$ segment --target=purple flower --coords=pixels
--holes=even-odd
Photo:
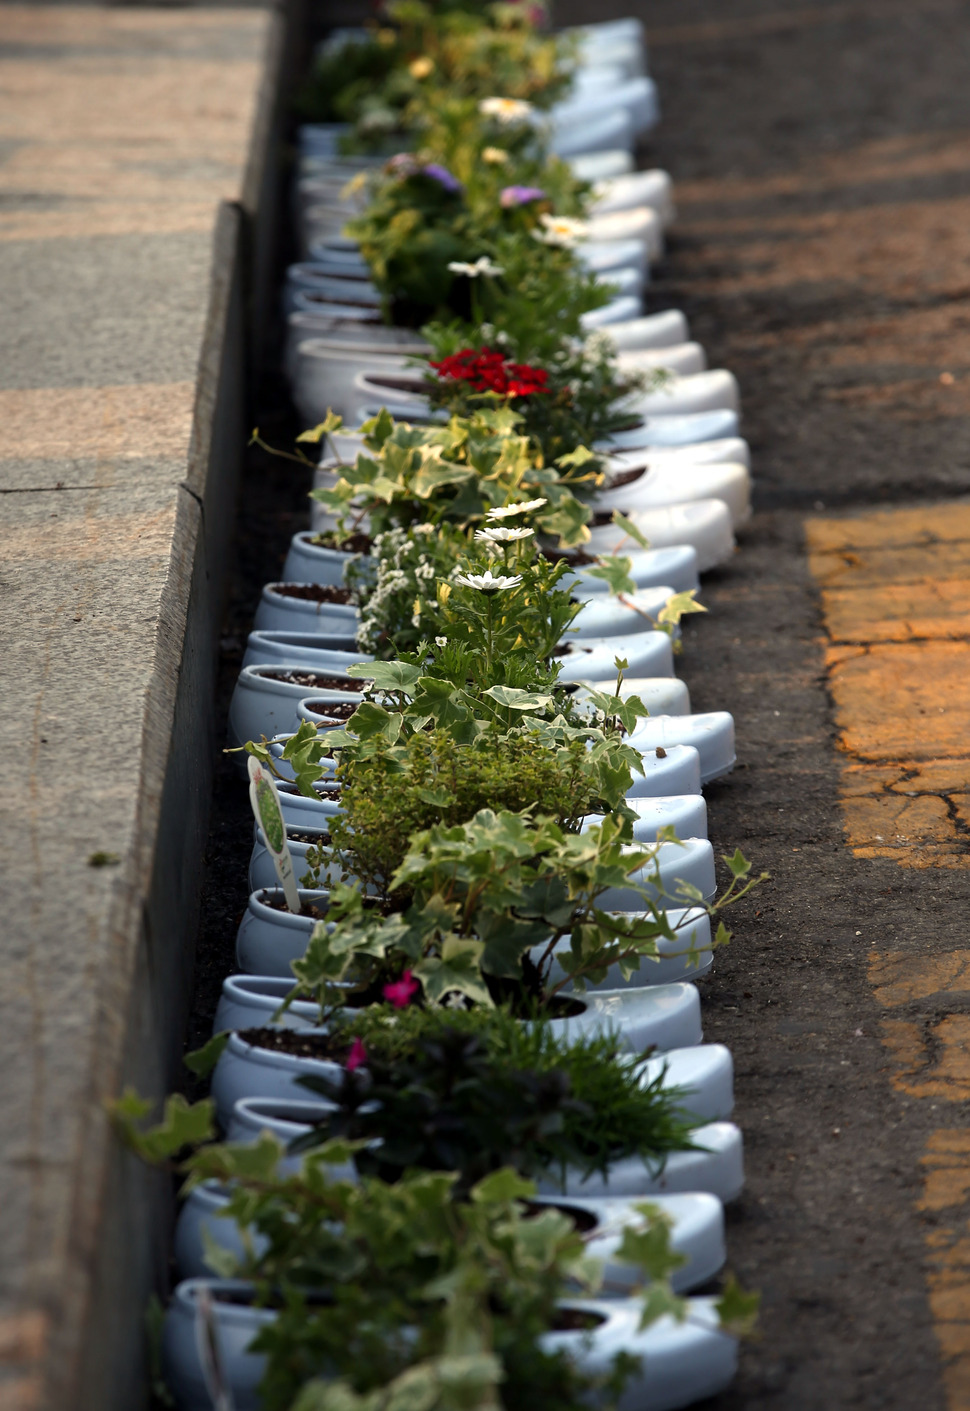
[[[463,189],[462,183],[442,165],[435,163],[430,163],[421,168],[422,173],[438,182],[446,190],[453,193],[460,193]]]
[[[367,1062],[367,1056],[366,1049],[362,1041],[358,1036],[354,1040],[348,1055],[345,1065],[347,1072],[353,1072]]]
[[[500,203],[503,208],[507,208],[524,205],[536,200],[546,199],[546,192],[540,188],[520,185],[513,185],[503,188],[500,194]]]

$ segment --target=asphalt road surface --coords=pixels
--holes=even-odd
[[[729,1216],[729,1259],[739,1278],[763,1291],[761,1339],[744,1350],[737,1385],[710,1407],[800,1411],[855,1407],[961,1411],[970,1406],[970,503],[970,254],[970,4],[947,0],[773,5],[752,0],[657,0],[639,10],[648,25],[649,68],[659,87],[664,120],[640,156],[673,173],[679,213],[664,263],[654,271],[650,308],[681,307],[714,366],[738,375],[756,479],[755,513],[732,565],[704,582],[710,618],[690,618],[680,667],[697,710],[731,709],[737,721],[740,767],[708,793],[712,838],[721,853],[739,845],[773,880],[735,913],[735,939],[704,986],[707,1038],[732,1047],[748,1171],[747,1192]],[[559,5],[562,23],[629,13],[618,0],[607,6]]]

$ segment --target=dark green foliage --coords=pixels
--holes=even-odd
[[[670,1151],[690,1149],[690,1123],[678,1109],[679,1093],[662,1086],[662,1077],[645,1082],[642,1062],[624,1054],[618,1039],[609,1035],[588,1036],[566,1043],[545,1020],[525,1025],[505,1011],[410,1008],[400,1012],[374,1006],[342,1021],[341,1037],[361,1039],[367,1052],[367,1069],[346,1073],[339,1084],[309,1077],[303,1085],[337,1103],[335,1115],[298,1145],[311,1148],[325,1138],[380,1139],[381,1145],[357,1151],[359,1169],[395,1181],[405,1169],[418,1167],[459,1172],[459,1189],[466,1189],[489,1172],[510,1163],[527,1178],[571,1166],[605,1172],[612,1162],[637,1153],[656,1169]]]

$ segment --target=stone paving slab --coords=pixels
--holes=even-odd
[[[241,249],[256,113],[275,21],[255,9],[189,10],[0,5],[0,698],[5,777],[0,790],[0,843],[7,857],[0,885],[0,1210],[0,1406],[5,1411],[134,1411],[144,1398],[142,1316],[145,1292],[165,1271],[166,1185],[119,1154],[105,1119],[104,1101],[128,1082],[158,1093],[172,1081],[189,983],[211,763],[211,676],[233,482],[242,429]],[[118,859],[112,866],[89,865],[96,852]]]

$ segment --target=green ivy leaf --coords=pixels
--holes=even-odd
[[[206,1076],[213,1071],[231,1037],[230,1032],[220,1032],[212,1037],[206,1044],[186,1055],[184,1059],[185,1066],[196,1075],[202,1077]]]
[[[128,1088],[119,1099],[109,1105],[109,1112],[120,1137],[130,1149],[150,1164],[160,1164],[170,1159],[187,1147],[194,1147],[214,1137],[214,1103],[210,1098],[190,1105],[181,1094],[170,1095],[165,1101],[162,1122],[142,1132],[137,1124],[143,1120],[153,1104],[139,1097],[133,1089]]]
[[[616,509],[613,516],[613,522],[629,537],[643,549],[649,549],[649,542],[633,521]]]
[[[463,994],[474,1002],[489,1008],[494,1007],[490,994],[482,979],[480,963],[483,946],[481,942],[460,938],[452,934],[445,937],[442,944],[440,957],[426,956],[414,968],[414,976],[421,981],[427,998],[432,1002],[439,1002],[451,993]]]
[[[343,418],[329,409],[324,420],[315,427],[303,432],[296,437],[296,443],[318,443],[323,440],[325,436],[343,429]]]
[[[720,1319],[721,1327],[726,1331],[738,1337],[750,1336],[754,1331],[759,1311],[761,1296],[759,1292],[745,1293],[734,1277],[730,1275],[723,1293],[715,1305]]]
[[[637,593],[637,585],[632,576],[632,559],[624,556],[611,555],[601,557],[596,566],[584,569],[586,575],[606,582],[611,594],[615,596],[621,593],[633,594]]]

